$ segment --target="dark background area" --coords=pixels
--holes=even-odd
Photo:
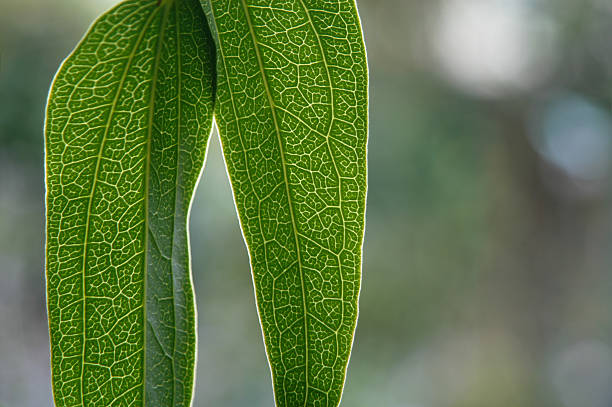
[[[359,0],[371,71],[369,166],[369,191],[360,316],[343,399],[343,406],[436,407],[607,407],[612,405],[612,40],[612,3],[606,0]],[[117,2],[110,0],[0,0],[0,406],[51,406],[44,272],[44,191],[43,136],[44,105],[52,75],[98,13]],[[191,214],[193,269],[198,310],[198,366],[194,406],[273,406],[271,383],[256,312],[247,254],[240,231],[218,142],[215,135]]]

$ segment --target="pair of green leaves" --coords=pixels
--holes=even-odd
[[[355,0],[204,0],[126,0],[100,17],[60,69],[50,90],[46,128],[47,226],[47,290],[54,397],[57,406],[190,406],[193,386],[196,337],[187,225],[192,198],[203,164],[214,115],[218,127],[244,236],[249,250],[259,313],[273,378],[276,403],[280,406],[337,406],[340,400],[357,317],[366,190],[367,65]]]

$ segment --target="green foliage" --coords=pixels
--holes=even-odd
[[[216,114],[225,157],[245,238],[249,248],[259,311],[271,367],[278,406],[337,405],[340,399],[357,316],[366,187],[367,70],[360,28],[354,4],[347,1],[261,1],[249,5],[243,0],[213,0],[209,15],[218,39],[218,80]]]
[[[214,69],[214,49],[201,8],[196,0],[170,2],[158,7],[155,2],[127,0],[101,17],[59,71],[50,92],[46,130],[48,234],[47,249],[48,306],[51,335],[54,392],[57,406],[190,405],[195,355],[195,321],[186,226],[191,197],[201,169],[212,122]]]
[[[337,406],[340,400],[357,317],[366,188],[367,66],[359,21],[353,0],[337,0],[325,3],[311,0],[253,2],[230,0],[204,2],[217,45],[216,66],[214,42],[198,0],[127,0],[100,17],[56,75],[49,97],[46,128],[47,201],[47,284],[54,396],[57,406],[187,406],[191,403],[195,356],[195,314],[191,281],[187,223],[192,196],[203,162],[214,110],[242,227],[249,250],[261,322],[272,372],[277,406]]]

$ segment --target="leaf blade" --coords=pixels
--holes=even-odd
[[[188,405],[191,399],[195,350],[194,309],[189,267],[189,252],[186,225],[192,195],[200,173],[212,120],[214,69],[214,50],[202,11],[196,0],[178,0],[167,2],[127,0],[100,17],[60,69],[50,90],[46,127],[47,204],[47,282],[54,396],[58,406],[140,405]]]
[[[218,41],[218,78],[216,116],[224,152],[245,239],[249,249],[260,318],[272,373],[277,406],[313,405],[336,406],[340,400],[357,314],[366,189],[367,95],[367,67],[361,31],[354,2],[341,0],[329,2],[303,1],[212,0],[207,12]]]

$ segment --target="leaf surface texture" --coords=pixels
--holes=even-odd
[[[243,232],[249,249],[258,307],[278,406],[337,406],[340,400],[357,317],[366,191],[367,93],[368,83],[366,57],[357,10],[353,0],[213,0],[203,2],[217,40],[217,65],[218,73],[216,118]]]
[[[195,354],[195,313],[191,281],[188,236],[186,226],[192,197],[202,166],[212,122],[215,67],[214,45],[198,0],[127,0],[101,16],[57,72],[48,100],[46,130],[47,230],[47,291],[54,397],[57,406],[187,406],[191,404]]]

